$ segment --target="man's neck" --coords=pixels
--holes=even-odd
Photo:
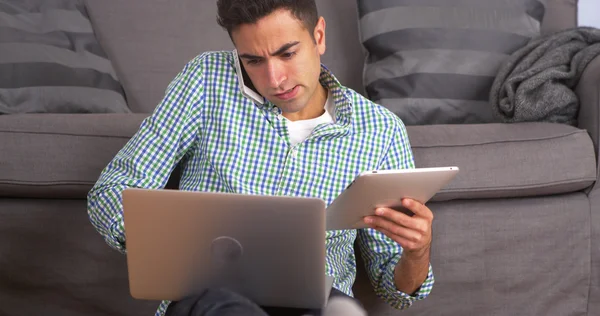
[[[292,121],[304,120],[316,118],[320,116],[324,113],[325,109],[325,104],[327,100],[328,95],[328,91],[320,83],[315,92],[305,108],[300,111],[293,113],[283,113],[283,116]]]

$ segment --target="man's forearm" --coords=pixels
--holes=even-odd
[[[421,286],[426,279],[429,271],[430,255],[429,249],[419,254],[406,252],[402,256],[395,269],[394,277],[396,288],[400,291],[410,295],[413,295]]]

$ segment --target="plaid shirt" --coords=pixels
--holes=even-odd
[[[329,205],[352,181],[360,173],[368,170],[414,168],[413,157],[404,125],[396,115],[345,87],[322,65],[320,83],[330,90],[335,103],[335,123],[319,124],[306,140],[294,146],[290,145],[286,124],[279,108],[269,102],[263,105],[255,104],[241,94],[231,52],[207,52],[190,61],[168,86],[164,99],[150,116],[143,121],[139,130],[103,171],[98,181],[88,196],[88,211],[91,221],[110,246],[125,253],[125,239],[121,198],[121,192],[125,187],[163,188],[176,164],[180,163],[182,167],[180,190],[187,190],[272,195],[319,197]],[[326,273],[335,277],[334,287],[351,296],[356,273],[356,264],[353,244],[357,238],[372,283],[378,296],[396,308],[407,308],[416,300],[425,298],[430,292],[434,282],[431,266],[426,280],[413,297],[395,289],[394,269],[402,253],[401,247],[383,234],[371,229],[327,231],[326,248]],[[155,315],[163,315],[169,302],[164,300]]]

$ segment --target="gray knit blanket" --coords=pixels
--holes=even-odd
[[[550,122],[576,125],[579,106],[579,101],[574,89],[588,63],[595,57],[600,54],[600,29],[587,27],[579,27],[558,32],[544,37],[534,38],[525,46],[513,53],[501,66],[492,86],[490,96],[490,102],[495,113],[501,120],[508,123],[517,122]]]

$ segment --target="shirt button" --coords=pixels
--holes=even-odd
[[[284,117],[280,114],[278,115],[277,116],[277,120],[281,121],[283,118]]]
[[[296,149],[292,149],[291,152],[291,154],[292,158],[296,158],[297,156],[297,151]]]

